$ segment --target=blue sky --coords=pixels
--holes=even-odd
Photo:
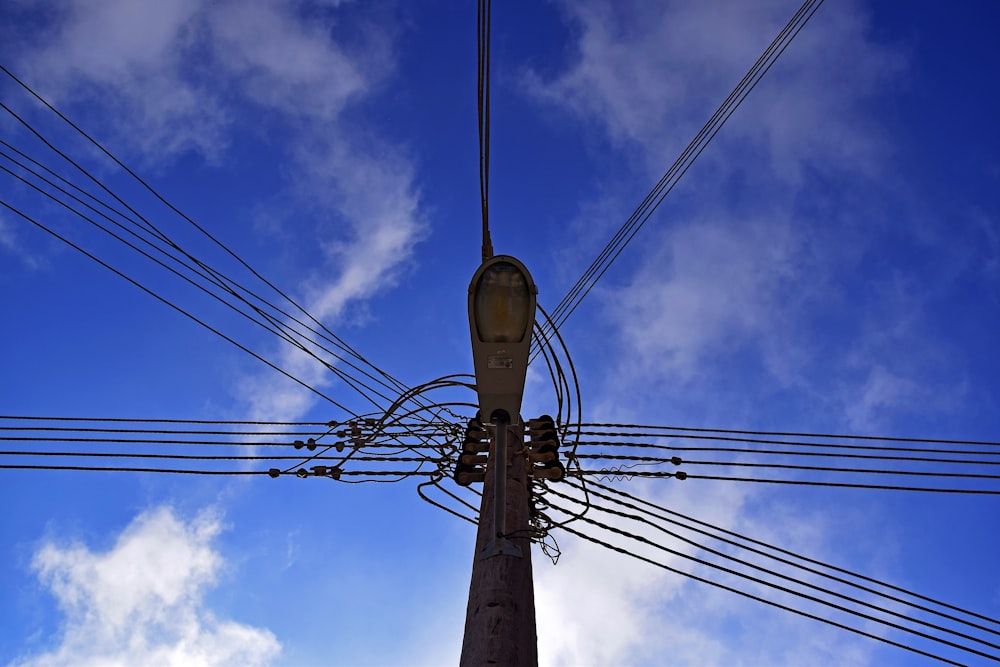
[[[579,373],[586,421],[1000,440],[1000,314],[1000,152],[996,5],[828,0],[562,329]],[[443,2],[15,1],[0,8],[0,60],[189,215],[379,366],[411,386],[451,373],[471,372],[465,297],[480,256],[476,120],[475,7]],[[472,526],[420,500],[414,483],[344,485],[321,479],[238,479],[4,470],[2,476],[0,660],[3,664],[452,664],[460,646],[474,535]],[[493,15],[491,221],[495,250],[520,258],[534,274],[541,306],[552,309],[797,8],[795,2],[497,2]],[[0,410],[4,415],[329,421],[345,414],[5,209],[0,212],[0,293],[3,305]],[[706,587],[561,534],[558,565],[534,553],[542,664],[863,665],[921,664],[914,655]],[[626,481],[620,487],[707,521],[1000,618],[994,498],[700,482]],[[354,411],[370,408],[325,370],[4,176],[0,195]],[[0,98],[198,257],[230,271],[240,267],[5,79]],[[555,411],[552,391],[534,367],[526,385],[525,415]],[[7,113],[0,121],[3,140],[50,159]]]

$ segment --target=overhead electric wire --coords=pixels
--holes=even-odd
[[[835,627],[936,660],[959,667],[965,667],[964,664],[930,652],[833,620],[817,614],[813,614],[731,586],[672,567],[666,564],[641,555],[624,548],[584,533],[576,529],[564,526],[563,529],[576,536],[614,551],[682,576],[741,596],[807,618]]]
[[[832,589],[782,573],[695,541],[660,525],[646,517],[599,505],[591,501],[591,507],[602,512],[647,525],[675,539],[705,552],[766,574],[846,601],[864,607],[980,644],[985,647],[1000,650],[1000,645],[940,624],[914,617]],[[890,602],[899,603],[961,625],[995,634],[1000,634],[995,630],[919,605],[914,604],[896,596],[890,596],[869,587],[862,587],[841,578],[833,577],[817,570],[803,567],[787,559],[775,558],[760,550],[748,548],[733,541],[712,535],[706,531],[668,520],[672,524],[683,528],[766,557],[819,576],[873,594]],[[640,511],[644,511],[633,505],[629,505],[592,489],[589,494]],[[657,544],[661,550],[700,563],[706,562],[693,556]],[[553,494],[574,502],[580,502],[570,496],[551,489]],[[948,642],[953,647],[976,651],[953,643]],[[571,488],[581,488],[571,484]]]
[[[942,488],[870,484],[806,480],[753,478],[694,474],[684,472],[683,480],[701,479],[706,480],[806,486],[884,490],[940,493],[953,494],[991,495],[1000,495],[1000,490],[990,489]],[[609,469],[584,469],[575,474],[600,477],[620,477],[680,478],[677,473],[656,471]]]
[[[311,392],[351,415],[358,416],[354,412],[324,393],[301,380],[282,368],[241,344],[199,318],[128,276],[35,219],[4,200],[0,200],[0,205],[7,209],[93,260],[161,302],[254,357]]]
[[[664,546],[646,537],[597,520],[591,515],[581,520],[601,529],[670,554],[745,580],[851,615],[934,642],[996,661],[1000,661],[1000,654],[992,654],[892,621],[789,587],[733,568],[699,558]],[[807,583],[764,569],[767,574],[791,581],[796,584],[816,588]],[[892,615],[896,612],[863,602],[865,606],[873,607],[880,613]],[[995,645],[979,640],[975,641],[990,647]],[[738,559],[731,559],[743,566],[748,564]],[[853,603],[861,603],[860,600],[848,598]],[[605,509],[600,509],[610,514],[617,512]],[[558,510],[570,514],[569,510],[561,509]],[[833,594],[829,591],[824,590],[825,594]],[[685,572],[685,576],[694,576]]]
[[[626,424],[612,423],[582,423],[581,427],[596,427],[622,429],[638,429],[704,433],[719,433],[743,435],[778,436],[809,438],[828,438],[833,439],[944,444],[969,445],[1000,446],[1000,441],[973,440],[961,439],[945,439],[849,434],[812,433],[779,431],[747,430],[661,425]],[[771,443],[784,441],[760,440],[749,440],[738,437],[739,441]],[[669,435],[664,437],[697,437],[695,436]],[[634,435],[650,435],[644,432]]]
[[[367,360],[342,339],[331,331],[289,295],[259,273],[248,263],[198,223],[181,211],[100,143],[4,66],[0,64],[0,70],[122,169],[160,202],[177,215],[191,225],[246,269],[254,276],[295,308],[342,345],[343,349],[394,384],[399,389],[406,389],[404,384]],[[54,151],[79,169],[82,173],[90,178],[109,194],[150,226],[151,230],[166,242],[180,250],[169,238],[135,211],[99,181],[42,137],[28,125],[28,129],[34,133]],[[214,273],[213,269],[203,265],[205,269]],[[191,256],[191,260],[201,263]]]
[[[639,205],[554,310],[553,319],[556,327],[561,327],[651,216],[747,96],[752,91],[822,4],[823,0],[806,0],[698,133],[652,190]],[[535,349],[532,359],[538,354]]]
[[[816,566],[894,591],[919,600],[993,624],[1000,628],[1000,620],[977,613],[847,569],[804,556],[789,550],[764,542],[698,519],[596,481],[591,481],[591,486],[638,503],[634,504],[609,496],[604,497],[631,509],[644,512],[657,519],[671,523],[766,557],[888,599],[996,635],[1000,635],[1000,629],[995,629],[954,616],[905,599],[838,576],[829,574],[810,566]],[[692,527],[669,517],[676,517],[705,528]],[[711,534],[710,530],[737,539],[731,539]],[[770,550],[783,555],[778,557],[763,550]],[[638,504],[651,508],[657,512],[642,508]],[[748,546],[742,542],[758,546],[764,549]],[[801,561],[809,565],[802,565],[794,561]],[[603,495],[596,491],[592,491],[596,495]]]
[[[60,471],[93,472],[135,472],[178,474],[229,476],[273,476],[269,471],[241,470],[209,470],[150,468],[142,467],[107,467],[60,465],[22,465],[0,464],[0,469],[17,470],[37,470]],[[421,471],[343,470],[338,474],[351,476],[390,477],[429,476],[434,473]]]
[[[396,390],[406,390],[406,385],[374,365],[315,318],[296,301],[265,278],[205,229],[174,206],[103,146],[7,69],[0,64],[0,69],[37,100],[113,161],[163,204],[194,227],[231,256],[252,274],[297,309],[323,331],[318,331],[282,310],[251,290],[245,288],[183,250],[165,234],[75,161],[49,141],[5,104],[1,107],[6,110],[47,146],[106,192],[143,222],[142,228],[177,250],[218,279],[206,278],[246,302],[227,285],[232,285],[282,313],[318,335],[335,344],[341,349],[369,367],[388,382],[387,384],[346,360],[350,365],[370,378]],[[261,316],[266,317],[278,327],[288,328],[286,324],[262,311],[247,302]],[[342,378],[348,385],[353,386],[352,380]],[[325,365],[332,369],[330,363]]]
[[[630,441],[598,441],[580,440],[578,444],[585,447],[608,447],[618,449],[652,449],[666,451],[691,452],[722,452],[726,453],[835,458],[951,463],[971,463],[989,465],[1000,465],[1000,460],[961,459],[875,454],[867,454],[819,451],[761,449],[749,447],[696,447],[681,445],[669,445]],[[892,448],[860,446],[802,443],[783,441],[761,441],[737,439],[730,440],[750,443],[761,442],[770,442],[774,444],[810,446],[829,448],[846,448],[854,450],[879,452],[884,451],[894,451],[912,453],[928,453],[962,455],[974,455],[990,457],[1000,457],[1000,451],[927,449],[927,448]],[[713,439],[705,436],[689,436],[698,439]]]
[[[272,461],[301,459],[301,455],[260,455],[238,454],[215,455],[127,452],[32,451],[8,451],[0,451],[0,456],[30,456],[49,457],[58,456],[66,458],[121,458],[207,461]],[[378,462],[434,462],[437,460],[426,457],[409,457],[362,455],[354,458],[355,461]],[[341,456],[325,456],[317,456],[312,460],[340,460]],[[228,443],[237,447],[239,443]]]
[[[169,418],[133,418],[111,417],[87,417],[7,415],[0,415],[0,420],[13,420],[36,421],[41,420],[57,422],[67,421],[88,422],[133,423],[160,423],[210,425],[218,424],[283,426],[287,425],[302,426],[330,426],[331,422],[293,421],[268,421],[185,419]]]
[[[38,174],[25,165],[5,154],[8,159],[37,177],[47,184],[73,199],[166,256],[182,265],[190,271],[216,285],[252,308],[254,312],[265,318],[276,327],[283,330],[275,330],[205,287],[154,257],[69,205],[20,176],[3,167],[0,168],[30,186],[40,193],[52,199],[80,217],[189,283],[270,332],[277,335],[315,359],[363,397],[372,402],[375,407],[382,408],[363,388],[387,401],[391,400],[389,397],[362,381],[357,379],[321,358],[299,340],[295,340],[290,336],[294,335],[324,351],[375,381],[390,389],[393,387],[372,375],[349,360],[286,325],[278,319],[262,311],[231,288],[229,284],[235,285],[255,298],[289,317],[292,317],[253,292],[241,287],[235,282],[216,271],[212,273],[223,277],[225,283],[210,275],[206,275],[157,245],[129,230],[103,212],[99,211],[71,193]],[[206,266],[188,254],[181,251],[185,256],[189,257],[200,266]],[[127,215],[108,207],[111,210],[126,219]],[[320,332],[310,329],[313,333],[330,340]],[[170,246],[176,248],[176,244],[170,243]],[[296,319],[299,324],[308,327]],[[99,198],[94,200],[100,202]]]
[[[133,244],[76,209],[15,174],[0,164],[0,170],[10,174],[51,199],[79,217],[188,283],[268,331],[275,334],[314,359],[332,372],[346,384],[372,403],[377,409],[382,406],[360,388],[361,386],[387,401],[392,399],[377,390],[350,375],[322,358],[303,344],[281,331],[272,328],[226,300],[214,292]],[[231,289],[219,283],[215,283],[237,298],[246,303],[258,313],[281,327],[281,323],[261,311],[248,302]],[[136,235],[130,230],[126,229],[106,215],[70,194],[65,193],[130,234]],[[339,355],[314,341],[307,339],[311,343],[338,359],[343,360]],[[168,255],[173,259],[202,277],[210,278],[177,258]],[[150,244],[154,249],[166,253],[160,247]],[[299,332],[291,330],[295,335],[302,336]],[[142,241],[149,243],[149,241],[136,236]],[[363,371],[370,377],[377,379]]]
[[[263,311],[236,291],[238,289],[296,322],[318,336],[333,343],[330,338],[306,325],[281,309],[217,271],[212,272],[223,279],[206,274],[120,223],[6,154],[0,150],[1,155],[46,183],[160,253],[244,303],[268,322],[263,322],[198,282],[140,248],[55,196],[1,165],[0,169],[62,206],[78,217],[84,220],[239,314],[312,357],[377,407],[382,407],[363,391],[361,386],[388,402],[391,398],[320,357],[302,341],[316,347],[390,390],[394,387],[355,364],[350,360],[289,326],[277,318]],[[127,219],[126,215],[110,207],[113,212]]]
[[[959,473],[935,471],[886,470],[862,468],[845,468],[841,467],[800,465],[765,462],[725,461],[703,461],[688,459],[638,456],[628,455],[602,454],[576,454],[577,458],[592,460],[622,460],[643,462],[655,465],[665,464],[684,465],[699,465],[729,467],[742,467],[825,472],[922,476],[985,479],[1000,479],[1000,475],[990,474]]]
[[[491,0],[478,0],[477,9],[477,67],[478,71],[477,90],[478,133],[479,139],[479,166],[482,224],[482,262],[493,256],[493,249],[489,226],[488,211],[490,144],[490,47],[491,25]]]

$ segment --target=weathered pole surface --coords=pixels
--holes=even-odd
[[[487,665],[501,665],[505,667],[533,667],[537,665],[537,643],[529,534],[529,493],[526,477],[523,425],[508,426],[507,447],[506,526],[509,542],[520,549],[521,557],[503,554],[481,559],[481,554],[494,538],[494,487],[495,445],[490,448],[485,475],[460,665],[464,667],[479,667]]]

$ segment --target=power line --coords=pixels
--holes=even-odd
[[[678,569],[587,534],[573,528],[564,526],[564,530],[585,540],[673,573],[741,596],[807,618],[835,627],[936,660],[959,667],[964,667],[963,663],[951,660],[942,656],[853,627],[816,614],[810,613],[728,585]]]
[[[592,460],[618,460],[633,461],[655,465],[667,464],[680,465],[700,465],[711,466],[763,468],[781,470],[795,470],[821,472],[920,476],[989,479],[1000,479],[1000,475],[990,474],[957,473],[941,471],[886,470],[863,468],[850,468],[827,466],[799,465],[769,462],[723,461],[705,461],[676,457],[670,458],[600,453],[602,454],[576,454],[577,458]],[[1000,462],[958,461],[945,461],[951,463],[963,465],[975,464],[996,465]]]
[[[708,535],[716,539],[764,556],[892,600],[994,634],[1000,634],[998,630],[965,620],[850,581],[795,562],[740,543],[744,542],[762,547],[799,561],[820,567],[895,591],[914,598],[1000,626],[1000,620],[971,611],[853,571],[798,554],[794,552],[700,520],[607,485],[592,481],[591,486],[628,499],[669,516],[660,515],[631,503],[607,496],[603,496],[628,508],[644,512],[653,517]],[[670,518],[674,516],[724,535],[728,535],[740,541],[730,540],[684,524]]]
[[[724,573],[798,597],[813,603],[818,604],[870,621],[954,648],[994,660],[1000,661],[1000,657],[891,621],[791,588],[720,564],[707,561],[661,545],[650,539],[618,527],[607,524],[588,516],[582,520],[603,530],[611,532],[662,551],[714,569]],[[817,588],[812,585],[763,568],[756,568],[767,574],[787,580],[798,585]],[[847,601],[871,607],[881,613],[900,616],[898,613],[848,597]],[[822,592],[843,598],[847,597],[821,588]],[[745,566],[750,565],[742,560],[728,557],[738,564]],[[994,645],[965,635],[961,635],[988,646]],[[610,514],[621,514],[613,510],[600,509]],[[915,619],[905,619],[914,622],[922,622]],[[937,629],[944,629],[939,626],[931,626]]]
[[[987,495],[1000,495],[1000,490],[988,489],[942,488],[853,483],[780,479],[751,478],[728,476],[717,476],[685,473],[683,478],[688,480],[695,479],[772,484],[844,488],[922,492],[956,494]],[[677,477],[676,473],[632,470],[625,471],[619,470],[584,470],[582,474],[607,477],[614,476],[637,477]]]
[[[0,200],[1,205],[106,268],[156,299],[254,357],[293,381],[351,415],[358,416],[354,412],[324,393],[292,375],[287,371],[266,359],[172,302],[118,270],[71,241],[15,207],[4,200]]]
[[[490,148],[490,48],[491,26],[491,0],[479,0],[477,6],[477,67],[478,71],[477,90],[478,131],[479,139],[479,166],[482,222],[482,262],[493,256],[493,249],[489,226],[488,208]]]
[[[342,345],[344,349],[401,389],[406,388],[403,384],[371,363],[314,317],[303,307],[286,293],[264,277],[232,250],[195,221],[181,211],[95,139],[58,110],[38,93],[1,64],[0,70],[38,101],[109,158],[166,207],[196,229],[282,298]],[[53,146],[32,128],[27,124],[28,129],[34,133],[54,151],[96,183],[109,194],[150,226],[151,230],[172,246],[180,250],[169,238],[130,207],[110,190],[71,159]],[[207,270],[215,271],[192,258]]]
[[[240,285],[220,272],[212,270],[213,275],[208,275],[154,243],[133,231],[59,186],[46,179],[0,150],[0,156],[5,157],[65,195],[84,206],[171,260],[245,304],[254,312],[266,320],[262,321],[175,268],[168,265],[57,197],[2,166],[0,170],[23,182],[44,196],[61,205],[69,211],[239,314],[309,355],[378,408],[382,406],[361,389],[366,389],[386,401],[391,400],[388,396],[323,359],[312,350],[307,348],[306,344],[312,345],[385,387],[391,390],[393,387],[337,353],[291,327],[277,318],[263,311],[236,291],[238,289],[287,317],[291,316],[253,292]],[[295,319],[297,323],[324,339],[331,339]],[[124,218],[130,218],[110,207],[108,208]],[[192,258],[200,267],[205,264]],[[181,251],[187,258],[192,256]]]
[[[596,427],[622,429],[641,429],[659,431],[705,433],[718,433],[744,435],[781,436],[804,438],[828,438],[832,439],[943,444],[996,446],[1000,447],[1000,441],[953,439],[941,439],[871,435],[790,432],[782,431],[745,430],[657,425],[605,423],[582,423],[581,427]],[[749,440],[736,437],[738,441],[771,443],[783,441],[761,440]],[[660,437],[699,437],[694,435],[673,434]],[[648,436],[648,433],[627,433],[623,435],[635,435]],[[789,443],[793,444],[815,444],[819,443]]]
[[[698,133],[652,190],[639,205],[554,310],[553,317],[556,327],[561,327],[651,216],[747,96],[752,91],[822,4],[823,0],[806,0]]]
[[[829,589],[781,573],[698,543],[651,521],[649,516],[737,547],[821,577],[877,596],[891,602],[903,604],[914,609],[972,628],[999,635],[998,631],[903,599],[896,596],[888,595],[873,588],[859,585],[839,577],[834,577],[819,570],[802,566],[790,560],[774,556],[758,549],[751,548],[677,521],[653,515],[632,504],[626,503],[592,489],[590,495],[608,500],[618,505],[642,512],[647,516],[630,514],[591,503],[593,507],[600,511],[647,525],[700,550],[796,584],[816,590],[871,609],[981,644],[989,648],[1000,649],[999,645],[956,630],[914,617]],[[701,562],[693,557],[660,546],[670,553]],[[580,502],[570,496],[549,489],[556,495],[575,502]]]

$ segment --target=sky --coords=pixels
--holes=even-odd
[[[579,376],[584,421],[1000,441],[1000,198],[1000,96],[992,82],[1000,65],[997,4],[830,0],[822,6],[561,329]],[[467,286],[481,259],[476,100],[476,18],[473,3],[426,2],[15,0],[0,5],[0,63],[90,134],[170,202],[378,366],[410,386],[472,370],[466,307]],[[389,484],[345,484],[319,478],[195,477],[142,473],[0,470],[0,664],[432,665],[458,662],[475,527],[420,499],[413,478]],[[541,306],[552,310],[799,6],[786,0],[677,2],[497,2],[492,17],[490,222],[495,252],[517,256],[532,272]],[[5,208],[0,211],[0,412],[5,416],[342,422],[348,414]],[[713,588],[562,533],[558,563],[533,550],[541,665],[897,665],[932,664],[920,656]],[[616,482],[617,488],[722,527],[1000,619],[996,497],[637,478]],[[2,174],[1,198],[354,412],[372,407],[323,367]],[[234,260],[4,76],[0,100],[201,260],[237,272]],[[49,165],[57,160],[6,110],[0,118],[1,139]],[[555,397],[542,368],[530,367],[522,415],[555,413]],[[860,620],[856,626],[899,642],[911,639]],[[721,575],[660,554],[666,563],[712,578]],[[975,664],[976,656],[936,647],[951,659]]]

